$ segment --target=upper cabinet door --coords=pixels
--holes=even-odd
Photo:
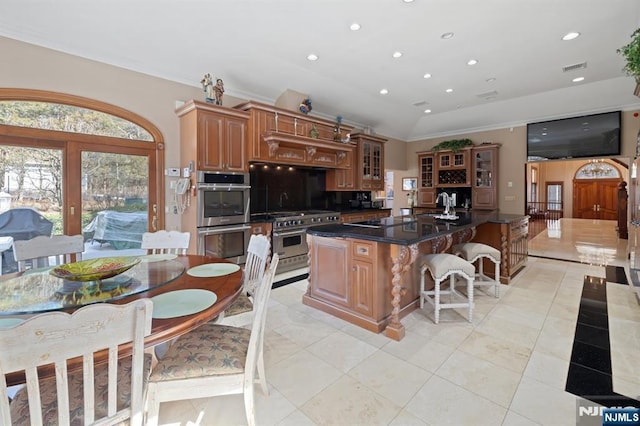
[[[473,165],[472,206],[475,209],[493,210],[498,208],[498,195],[497,190],[498,174],[498,145],[481,146],[472,150]]]

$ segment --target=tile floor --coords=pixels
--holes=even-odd
[[[626,239],[620,242],[607,231],[609,224],[564,220],[561,229],[541,233],[542,239],[530,242],[530,251],[549,257],[573,251],[570,262],[531,256],[526,267],[508,286],[502,285],[500,300],[478,289],[473,323],[467,323],[456,311],[444,310],[439,325],[432,324],[432,312],[415,311],[403,319],[407,335],[400,343],[369,332],[302,304],[301,298],[307,284],[306,280],[274,289],[270,300],[265,347],[266,369],[270,392],[268,398],[257,391],[257,424],[262,425],[536,425],[576,425],[578,419],[577,396],[566,391],[568,371],[575,361],[572,354],[585,276],[606,278],[605,264],[625,264]],[[640,308],[630,287],[605,280],[613,391],[636,400],[640,397],[640,378],[637,355],[640,351]],[[231,396],[162,403],[159,422],[164,425],[245,425],[242,396]],[[554,238],[560,231],[562,239]]]

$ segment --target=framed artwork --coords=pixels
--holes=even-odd
[[[402,187],[403,191],[412,191],[417,189],[417,178],[403,178],[402,181]]]

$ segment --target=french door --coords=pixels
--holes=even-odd
[[[90,223],[103,212],[132,213],[131,218],[125,218],[125,222],[131,222],[134,214],[137,219],[135,228],[114,229],[116,234],[139,233],[158,228],[158,200],[156,152],[149,143],[116,140],[100,136],[76,134],[63,138],[55,132],[27,129],[28,133],[37,133],[44,137],[25,137],[8,135],[0,125],[0,154],[4,172],[1,189],[10,196],[10,208],[26,207],[36,210],[53,223],[53,234],[85,234],[86,239],[92,239],[91,231],[85,230]],[[113,238],[99,241],[113,243],[114,247],[120,243],[140,241],[138,237],[127,235],[120,239]]]

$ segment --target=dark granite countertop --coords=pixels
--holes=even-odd
[[[410,245],[429,240],[439,236],[449,234],[486,223],[509,223],[526,217],[525,215],[505,214],[494,211],[469,211],[467,212],[457,212],[458,219],[452,220],[439,219],[430,214],[424,214],[405,216],[397,216],[366,221],[349,224],[337,224],[318,226],[307,229],[308,234],[326,237],[345,238],[352,238],[403,245]]]

